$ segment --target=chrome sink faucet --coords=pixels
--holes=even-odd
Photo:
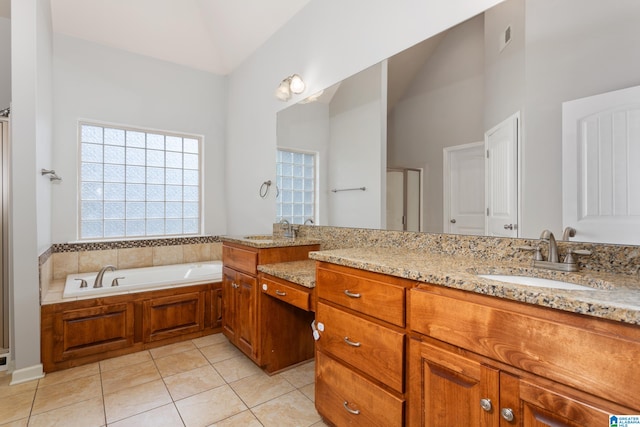
[[[103,277],[106,271],[116,271],[116,267],[112,265],[106,265],[99,271],[95,279],[94,286],[92,287],[97,288],[104,286],[102,285]]]
[[[544,229],[540,236],[540,239],[548,242],[549,249],[548,262],[555,263],[559,262],[557,242],[552,232],[547,229]]]
[[[284,236],[286,238],[295,238],[295,232],[292,226],[286,219],[283,219],[279,222],[286,227],[285,229]]]

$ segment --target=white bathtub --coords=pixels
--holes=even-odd
[[[176,285],[182,286],[203,283],[218,282],[222,280],[222,261],[213,261],[209,262],[183,264],[109,271],[104,274],[101,288],[93,288],[97,272],[67,275],[62,298],[73,297],[85,297],[97,295],[134,292],[164,288]],[[81,281],[75,279],[85,279],[88,287],[80,288]],[[119,286],[111,286],[114,278],[119,278]]]

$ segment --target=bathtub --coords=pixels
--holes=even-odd
[[[97,295],[136,292],[159,289],[174,286],[181,286],[204,283],[217,282],[222,281],[222,261],[217,261],[206,262],[128,269],[109,271],[104,274],[101,288],[93,288],[97,272],[67,275],[63,294],[63,298],[74,297],[91,297]],[[85,279],[88,287],[80,288],[81,281],[76,279]],[[114,278],[118,278],[119,286],[111,286]]]

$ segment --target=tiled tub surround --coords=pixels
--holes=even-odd
[[[70,274],[93,272],[99,271],[104,266],[110,264],[115,266],[119,269],[136,268],[218,260],[222,259],[222,245],[218,237],[209,236],[197,238],[163,239],[65,244],[57,244],[40,256],[40,279],[41,299],[42,305],[61,301],[66,276]]]

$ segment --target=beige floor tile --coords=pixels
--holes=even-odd
[[[0,399],[13,395],[22,393],[27,392],[33,392],[35,395],[35,391],[38,385],[38,380],[29,381],[24,383],[13,385],[9,385],[12,378],[12,375],[4,375],[0,377]]]
[[[104,409],[102,396],[96,398],[55,409],[33,416],[29,420],[29,427],[54,427],[58,426],[73,427],[99,427],[105,425]]]
[[[23,419],[11,422],[5,424],[1,424],[2,426],[3,427],[27,427],[28,425],[28,418],[23,418]]]
[[[109,424],[109,427],[145,427],[149,426],[158,427],[175,427],[184,426],[179,414],[174,404],[171,403],[125,419],[114,423]]]
[[[314,382],[315,378],[315,365],[313,361],[304,364],[278,374],[278,376],[281,376],[287,379],[294,387],[299,388],[303,387]]]
[[[35,393],[35,390],[15,394],[11,394],[0,399],[0,424],[17,421],[29,416],[33,402]]]
[[[195,345],[190,341],[184,341],[173,344],[168,345],[150,350],[151,355],[154,359],[158,359],[164,357],[174,354],[195,349]]]
[[[122,356],[109,359],[100,362],[100,369],[102,373],[115,369],[120,369],[140,363],[152,360],[151,353],[147,350],[129,354]]]
[[[229,359],[238,357],[243,356],[243,353],[232,344],[227,341],[204,347],[200,349],[201,352],[212,364]]]
[[[192,341],[196,347],[200,348],[208,346],[225,342],[228,343],[228,339],[221,333],[218,333],[210,335],[194,339]]]
[[[315,402],[315,383],[312,383],[300,388],[298,389],[313,402]]]
[[[100,368],[98,363],[91,363],[93,364],[84,365],[72,368],[54,372],[45,375],[45,377],[39,380],[38,387],[53,385],[75,380],[85,377],[95,375],[100,373]]]
[[[251,412],[247,410],[242,412],[238,414],[213,424],[209,427],[262,427],[262,425],[255,417]]]
[[[274,376],[271,377],[261,373],[240,380],[229,384],[249,408],[251,408],[274,398],[281,396],[294,390],[294,388],[285,378]]]
[[[300,392],[296,390],[262,404],[252,409],[252,411],[261,423],[266,427],[308,427],[322,420],[315,409],[314,404],[305,396]]]
[[[108,371],[101,374],[103,393],[108,394],[124,389],[156,380],[161,379],[160,375],[153,360],[118,369]]]
[[[173,402],[162,380],[157,380],[151,382],[124,389],[114,393],[104,395],[104,400],[107,423],[111,423]]]
[[[212,366],[207,364],[207,365],[196,369],[171,376],[165,377],[164,381],[174,401],[175,401],[218,387],[225,384],[224,380]]]
[[[320,421],[316,423],[311,426],[312,427],[330,427],[327,424],[322,421]]]
[[[32,414],[37,414],[50,411],[54,409],[99,397],[102,395],[100,374],[86,377],[82,377],[72,381],[67,381],[50,385],[38,387],[33,405]]]
[[[207,426],[248,409],[241,400],[228,385],[219,387],[175,402],[181,416],[187,427],[202,427]]]
[[[234,382],[243,378],[253,375],[263,373],[261,369],[245,356],[241,356],[234,358],[225,360],[214,364],[213,366],[228,383]]]
[[[187,351],[167,356],[156,360],[155,362],[162,377],[166,377],[195,369],[199,367],[210,365],[208,361],[197,348],[193,350]]]

